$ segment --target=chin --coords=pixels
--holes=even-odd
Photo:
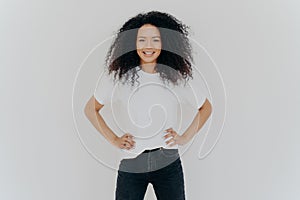
[[[153,58],[149,58],[141,56],[140,57],[142,61],[143,59],[143,62],[147,63],[151,63],[156,62],[156,61],[158,58],[158,56],[153,56]]]
[[[143,59],[142,57],[143,62],[146,63],[153,63],[157,60],[155,59]]]

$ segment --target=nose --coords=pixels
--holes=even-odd
[[[148,40],[147,38],[146,43],[144,47],[145,48],[153,48],[153,45],[151,40],[149,38]]]

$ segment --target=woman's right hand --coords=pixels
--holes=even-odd
[[[135,144],[135,140],[134,142],[133,137],[130,133],[125,133],[123,136],[119,137],[117,136],[114,142],[114,145],[119,148],[123,149],[127,149],[128,150],[132,148],[134,148]]]

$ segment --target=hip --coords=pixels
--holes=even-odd
[[[181,163],[181,161],[178,149],[168,149],[162,147],[158,148],[149,150],[146,150],[134,158],[124,159],[121,160],[119,166],[119,171],[121,171],[133,173],[142,173],[154,171],[164,168],[176,161]]]

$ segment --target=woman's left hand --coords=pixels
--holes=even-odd
[[[176,144],[181,145],[183,145],[187,143],[186,139],[185,137],[180,135],[175,131],[174,132],[173,128],[169,128],[164,131],[168,133],[164,136],[164,139],[172,138],[167,141],[166,140],[166,144],[170,146],[170,147],[176,145]]]

